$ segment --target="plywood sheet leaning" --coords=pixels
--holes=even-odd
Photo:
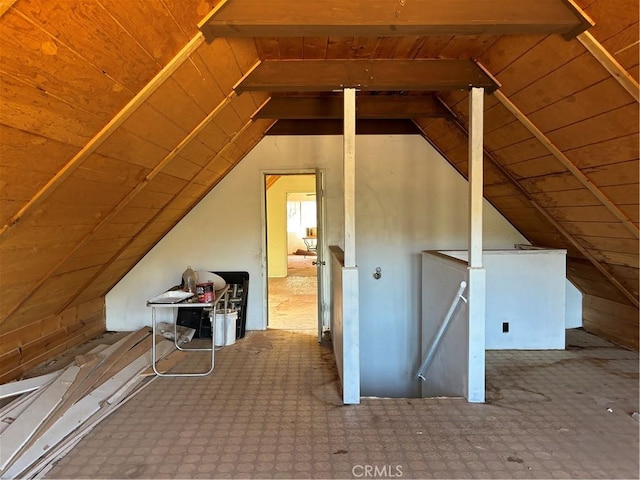
[[[1,478],[32,478],[65,453],[98,423],[156,377],[147,375],[151,360],[151,331],[146,327],[130,334],[111,346],[93,351],[76,357],[74,363],[63,370],[27,381],[10,383],[2,389],[8,393],[23,392],[37,384],[42,385],[40,389],[24,394],[1,410],[3,426],[0,432]],[[174,342],[158,337],[157,358],[162,359],[175,349]],[[171,368],[180,360],[181,355],[164,362],[164,367]]]
[[[38,427],[55,409],[60,402],[63,395],[70,387],[80,369],[78,366],[72,365],[38,397],[0,436],[0,469],[5,469],[9,463],[32,436],[34,432]]]

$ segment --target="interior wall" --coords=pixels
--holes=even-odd
[[[420,136],[358,136],[356,143],[356,221],[357,261],[360,273],[360,339],[363,395],[418,396],[420,391],[412,376],[412,371],[420,354],[420,251],[427,249],[461,249],[467,246],[467,182]],[[140,261],[107,295],[107,327],[112,330],[131,330],[150,324],[150,313],[144,304],[146,300],[179,282],[180,276],[188,264],[197,269],[249,271],[250,277],[247,329],[265,329],[263,298],[265,275],[262,263],[262,207],[261,193],[262,171],[321,167],[325,173],[326,222],[326,245],[343,245],[342,164],[342,136],[276,136],[263,139],[223,181]],[[486,202],[484,220],[486,248],[510,248],[515,243],[526,243],[525,239]],[[374,280],[372,275],[378,265],[382,268],[382,279]]]
[[[287,254],[292,252],[288,251],[289,239],[287,228],[287,193],[306,193],[315,191],[315,175],[282,175],[267,191],[267,233],[268,255],[268,277],[287,277]]]
[[[414,378],[416,365],[420,364],[421,272],[421,254],[422,250],[457,249],[467,247],[468,227],[468,183],[421,138],[396,136],[366,145],[356,144],[356,259],[360,276],[360,334],[362,395],[420,396],[420,387]],[[528,242],[485,200],[483,207],[484,248],[512,248],[515,243]],[[373,277],[376,267],[380,267],[382,275],[378,281]]]
[[[561,249],[532,249],[518,250],[504,250],[484,251],[483,262],[486,272],[486,315],[485,348],[490,349],[565,349],[566,277],[566,251]],[[467,261],[468,252],[442,252]],[[503,331],[503,323],[508,323],[507,332]]]
[[[427,397],[451,396],[468,398],[470,380],[484,386],[484,371],[471,371],[468,359],[471,350],[481,354],[483,359],[485,350],[483,341],[473,345],[469,342],[469,311],[467,302],[459,300],[429,366],[422,372],[425,380],[416,380],[421,388],[421,396]],[[462,260],[449,258],[435,252],[422,252],[422,280],[423,284],[422,303],[426,307],[422,313],[421,355],[412,372],[415,376],[433,342],[463,280],[468,283],[468,263]],[[469,291],[467,286],[463,293],[464,298],[469,298]],[[471,379],[473,373],[480,374],[479,378]]]

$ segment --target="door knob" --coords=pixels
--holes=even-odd
[[[314,261],[313,260],[312,265],[317,265],[319,264],[324,266],[325,265],[326,265],[325,261],[319,261],[321,262]]]

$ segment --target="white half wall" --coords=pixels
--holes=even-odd
[[[486,349],[565,349],[566,312],[570,313],[573,323],[576,312],[582,314],[572,290],[571,309],[567,308],[567,296],[565,288],[571,283],[566,280],[566,250],[537,248],[483,251],[483,262],[486,269],[486,308],[485,343]],[[469,252],[441,252],[452,257],[466,260]]]
[[[420,360],[421,250],[466,249],[468,221],[467,182],[421,136],[404,136],[359,136],[356,140],[356,253],[360,283],[360,354],[362,395],[393,396],[420,396],[420,388],[413,377]],[[324,171],[326,207],[326,244],[343,246],[342,177],[342,136],[289,136],[264,138],[227,177],[141,260],[107,295],[107,330],[134,330],[150,324],[151,316],[145,301],[179,282],[182,273],[189,264],[195,269],[250,272],[250,283],[247,316],[247,330],[265,329],[263,298],[265,279],[262,245],[262,173],[320,168]],[[486,201],[484,207],[484,248],[508,248],[527,241]],[[382,268],[382,278],[376,281],[372,276],[377,266]]]
[[[423,373],[425,380],[420,383],[423,397],[449,396],[454,397],[466,397],[468,392],[469,374],[469,318],[468,303],[459,299],[451,317],[447,328],[440,338],[440,342],[432,358],[431,364],[426,367]],[[432,252],[422,252],[422,304],[425,308],[422,314],[421,351],[420,364],[431,348],[435,339],[452,304],[457,298],[456,293],[460,288],[463,281],[468,283],[468,262]],[[468,285],[461,295],[468,299]],[[484,344],[480,344],[480,350],[484,354]],[[416,366],[413,372],[415,376],[419,368]],[[484,385],[484,371],[480,381]]]

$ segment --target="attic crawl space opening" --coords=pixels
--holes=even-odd
[[[14,0],[0,5],[1,68],[0,157],[2,192],[0,196],[0,381],[16,378],[31,367],[105,330],[104,296],[261,141],[268,130],[289,123],[329,125],[337,120],[307,106],[319,97],[316,83],[325,82],[328,62],[337,62],[356,75],[361,61],[399,60],[405,67],[394,72],[395,85],[412,79],[412,70],[424,61],[449,60],[480,70],[501,86],[485,100],[484,196],[534,245],[568,250],[568,276],[584,295],[584,328],[625,346],[638,348],[638,5],[634,0],[595,0],[516,2],[504,0],[405,2],[386,0],[348,2],[328,1],[302,5],[296,1],[186,0],[179,2],[138,2]],[[372,105],[356,121],[373,131],[411,124],[463,175],[467,174],[468,112],[467,89],[406,90],[393,94],[382,88],[362,93]],[[284,92],[265,82],[263,88],[241,89],[247,74],[298,61],[297,80],[306,80],[306,87]],[[497,24],[486,15],[496,11],[510,12],[510,22]],[[260,114],[272,101],[289,106],[270,116]],[[311,97],[303,108],[298,97]],[[303,67],[308,60],[320,66]]]

